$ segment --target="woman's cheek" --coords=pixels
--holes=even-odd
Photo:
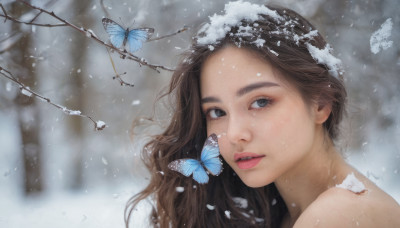
[[[224,160],[226,161],[230,160],[228,159],[229,153],[229,145],[226,137],[226,133],[222,132],[222,133],[217,134],[218,140],[219,150],[220,148],[220,153]]]
[[[220,123],[216,123],[213,121],[211,121],[207,123],[207,135],[214,133],[217,135],[219,148],[220,149],[220,153],[224,160],[227,161],[228,156],[229,152],[229,144],[228,140],[226,136],[226,132],[224,129],[222,124]]]

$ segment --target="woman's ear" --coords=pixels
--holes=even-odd
[[[332,108],[331,104],[316,104],[314,107],[315,119],[316,123],[321,124],[325,122],[328,118],[329,117],[332,110]]]

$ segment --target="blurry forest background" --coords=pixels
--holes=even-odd
[[[0,227],[123,227],[123,209],[128,198],[141,189],[146,183],[147,174],[140,160],[140,146],[142,142],[140,134],[132,138],[132,123],[138,117],[151,115],[156,96],[168,83],[172,72],[163,70],[159,73],[132,60],[122,59],[115,53],[111,54],[118,73],[128,72],[122,78],[135,86],[121,86],[118,81],[111,78],[115,75],[109,56],[105,47],[70,27],[41,27],[12,22],[0,16],[0,66],[10,72],[33,90],[59,104],[105,122],[108,126],[103,130],[95,132],[93,122],[86,118],[68,115],[51,105],[36,98],[22,94],[17,84],[0,75]],[[400,2],[396,0],[278,0],[270,1],[294,9],[313,22],[335,50],[335,55],[342,59],[346,72],[345,76],[349,97],[348,116],[343,125],[342,139],[339,143],[347,160],[400,202],[400,39]],[[84,0],[37,0],[29,2],[51,12],[73,24],[93,31],[100,40],[107,41],[108,37],[100,20],[106,16],[127,27],[151,27],[155,29],[154,37],[170,34],[187,25],[189,30],[165,39],[145,43],[142,49],[134,54],[152,63],[174,68],[179,60],[179,54],[189,48],[194,31],[213,14],[221,12],[228,1],[184,0]],[[374,55],[370,49],[370,37],[388,18],[392,19],[393,29],[389,38],[394,43],[391,47]],[[0,0],[8,14],[23,21],[30,21],[38,12],[16,1]],[[145,227],[146,206],[137,210],[132,227]],[[47,15],[41,14],[36,22],[53,24],[59,22]],[[168,119],[168,113],[159,108],[158,116],[162,119]],[[267,2],[250,0],[255,3]]]

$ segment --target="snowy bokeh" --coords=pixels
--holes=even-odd
[[[153,112],[153,104],[158,94],[168,83],[171,73],[167,71],[156,72],[133,61],[120,59],[116,53],[110,53],[119,75],[127,72],[122,78],[135,86],[121,86],[118,81],[112,79],[115,74],[110,58],[105,48],[86,36],[94,33],[101,40],[109,39],[100,20],[106,16],[127,27],[154,27],[154,38],[171,33],[187,25],[190,29],[183,33],[161,40],[147,43],[135,54],[153,63],[173,68],[180,58],[180,54],[190,46],[192,35],[215,13],[220,13],[228,1],[182,0],[161,0],[104,1],[105,11],[99,1],[43,1],[35,0],[34,4],[52,11],[69,22],[88,29],[90,34],[83,34],[66,27],[46,28],[36,26],[20,25],[0,19],[0,66],[9,70],[19,77],[36,76],[29,88],[49,98],[54,102],[70,109],[92,117],[103,130],[97,132],[90,120],[74,115],[69,115],[41,100],[35,99],[35,109],[29,108],[20,109],[15,101],[21,92],[26,96],[33,96],[28,90],[20,90],[17,85],[0,75],[0,227],[124,227],[124,209],[128,199],[145,186],[149,176],[140,159],[140,150],[146,137],[153,129],[136,128],[141,135],[132,134],[132,125],[142,117],[149,117]],[[399,0],[344,1],[312,0],[270,1],[290,7],[309,19],[327,39],[336,57],[340,58],[345,69],[344,77],[348,91],[348,115],[343,125],[341,139],[338,143],[344,155],[351,164],[400,202],[400,76],[400,16],[398,12]],[[40,163],[42,190],[34,194],[26,195],[24,189],[24,162],[22,152],[21,128],[28,128],[36,123],[39,127],[38,135],[40,147],[25,144],[25,150],[40,151]],[[132,227],[147,227],[149,204],[143,203],[133,213]],[[30,20],[35,14],[29,10],[20,16],[20,20]],[[21,41],[27,36],[31,37],[30,46],[23,51]],[[38,21],[44,23],[56,23],[55,19],[41,15]],[[157,111],[159,119],[169,119],[162,110]],[[14,1],[1,1],[7,10]],[[29,71],[18,66],[22,64],[29,66]],[[264,3],[265,1],[249,0],[253,3]],[[214,205],[207,205],[208,210],[214,210]],[[230,212],[226,211],[225,215],[229,218]],[[185,191],[178,187],[177,192]]]

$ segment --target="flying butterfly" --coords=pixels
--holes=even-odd
[[[222,163],[219,157],[220,152],[219,148],[216,134],[211,134],[205,142],[201,152],[200,160],[194,159],[179,159],[171,162],[167,166],[172,170],[176,171],[188,177],[193,174],[193,179],[199,183],[199,184],[203,184],[208,183],[209,179],[207,172],[213,174],[211,175],[218,176],[222,171]]]
[[[142,43],[150,38],[154,32],[154,28],[146,28],[128,29],[130,28],[125,29],[114,21],[108,18],[103,18],[102,21],[104,27],[106,31],[109,35],[111,44],[117,48],[125,47],[125,46],[128,41],[130,52],[133,53],[137,51],[142,47]]]

